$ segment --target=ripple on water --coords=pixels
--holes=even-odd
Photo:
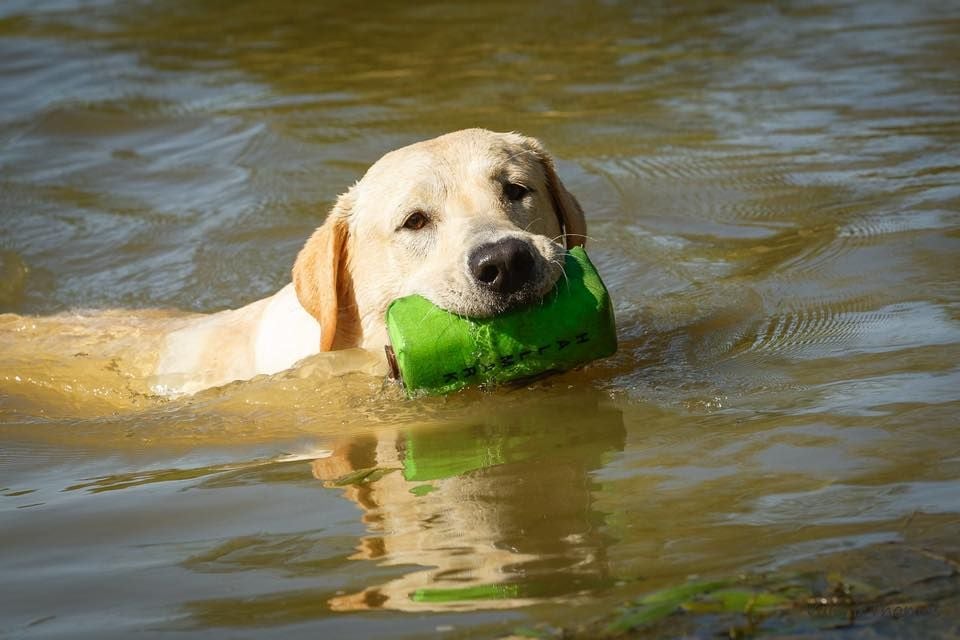
[[[838,229],[837,234],[838,238],[848,238],[854,241],[870,241],[889,234],[895,234],[919,231],[933,231],[950,229],[960,227],[960,212],[943,210],[906,210],[882,214],[878,213],[850,221]]]
[[[868,522],[895,521],[918,511],[929,513],[960,513],[960,481],[946,481],[897,483],[878,487],[867,485],[837,484],[807,492],[770,494],[756,500],[751,511],[737,516],[740,522],[758,525],[793,522],[800,518],[813,525],[858,524]]]
[[[733,149],[721,154],[692,154],[688,152],[641,157],[617,158],[591,162],[593,170],[603,174],[620,195],[622,210],[642,215],[645,223],[656,226],[660,230],[691,236],[705,236],[719,239],[730,238],[765,238],[777,233],[785,224],[784,218],[795,210],[799,195],[808,198],[817,193],[814,189],[794,184],[780,162],[783,158],[764,153]]]
[[[952,319],[948,310],[928,302],[901,303],[870,309],[863,300],[852,299],[798,309],[765,317],[753,333],[753,341],[734,356],[755,356],[759,353],[783,357],[811,359],[865,353],[883,353],[924,346],[953,344],[960,340],[960,325]]]
[[[846,277],[860,277],[876,271],[875,264],[885,264],[886,270],[895,270],[894,264],[909,259],[909,254],[903,250],[904,243],[923,234],[930,234],[934,237],[958,226],[960,219],[956,214],[940,210],[906,210],[887,213],[864,211],[855,209],[847,209],[847,215],[833,222],[825,222],[818,225],[802,227],[780,239],[772,257],[779,251],[781,255],[777,267],[776,278],[783,280],[806,279],[824,281]],[[869,286],[870,281],[864,281],[864,285]]]

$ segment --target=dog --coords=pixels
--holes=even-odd
[[[186,393],[283,370],[316,353],[357,347],[380,351],[387,342],[385,312],[392,299],[417,293],[443,309],[467,317],[489,317],[538,300],[550,291],[561,274],[565,250],[585,243],[586,225],[582,207],[560,181],[551,157],[537,140],[518,134],[467,128],[390,152],[371,166],[362,178],[338,198],[323,224],[309,238],[294,262],[291,282],[274,295],[237,309],[192,319],[165,336],[154,377],[167,392]]]

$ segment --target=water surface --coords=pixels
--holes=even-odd
[[[8,1],[0,5],[0,312],[0,366],[0,634],[31,638],[164,636],[384,638],[503,634],[521,624],[582,619],[689,576],[760,572],[834,551],[904,539],[920,520],[957,523],[960,510],[960,72],[960,13],[952,2],[630,4],[611,2],[347,5],[290,0],[124,2]],[[337,196],[387,149],[469,125],[537,135],[558,158],[561,177],[588,211],[590,253],[615,298],[621,351],[609,360],[517,390],[406,400],[356,352],[316,358],[295,371],[173,400],[157,398],[103,344],[136,344],[144,322],[244,305],[285,285],[295,253]],[[89,333],[49,316],[66,313],[92,318]]]

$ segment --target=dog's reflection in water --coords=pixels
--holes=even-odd
[[[595,483],[589,474],[625,444],[621,412],[599,402],[597,396],[579,393],[573,398],[525,403],[514,400],[509,406],[483,410],[473,424],[423,426],[339,442],[332,456],[313,462],[313,474],[331,487],[342,487],[345,496],[361,509],[370,534],[363,538],[352,559],[373,561],[382,566],[410,566],[409,572],[358,592],[336,596],[328,603],[333,610],[393,609],[402,610],[462,610],[515,607],[543,598],[561,596],[609,583],[604,553],[603,515],[592,506]]]

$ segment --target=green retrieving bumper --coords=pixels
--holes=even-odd
[[[443,310],[417,295],[397,299],[388,307],[386,319],[390,343],[385,347],[395,377],[399,377],[409,392],[420,390],[437,394],[448,393],[470,384],[496,384],[569,369],[615,353],[617,346],[613,309],[607,290],[583,249],[577,246],[568,252],[565,262],[565,274],[541,303],[489,318],[466,319]]]

